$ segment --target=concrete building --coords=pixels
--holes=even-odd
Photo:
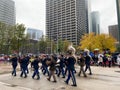
[[[120,0],[116,0],[117,13],[118,19],[118,29],[119,33],[118,31],[119,43],[120,41]]]
[[[109,29],[109,35],[113,36],[118,42],[119,40],[119,34],[118,25],[112,25],[108,27]]]
[[[0,22],[6,23],[6,24],[10,25],[14,25],[16,22],[15,7],[15,5],[14,1],[10,0],[0,0]]]
[[[78,45],[81,37],[82,35],[89,32],[88,15],[88,0],[46,0],[46,34],[48,37],[49,38],[53,40],[58,39],[56,40],[60,39],[64,40],[66,39],[71,42],[75,45]]]
[[[100,15],[98,11],[95,11],[91,13],[92,21],[92,31],[90,32],[94,32],[96,34],[100,34]]]
[[[26,31],[26,33],[29,37],[29,39],[36,40],[40,40],[40,39],[43,35],[43,31],[41,30],[36,29],[32,28],[27,28]]]

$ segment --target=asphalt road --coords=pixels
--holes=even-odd
[[[77,74],[76,73],[77,87],[73,87],[71,86],[72,82],[69,83],[69,85],[66,85],[64,82],[65,78],[64,80],[62,77],[57,78],[57,83],[55,83],[47,81],[47,76],[42,75],[42,73],[40,73],[41,79],[39,80],[33,80],[31,77],[33,72],[31,72],[29,73],[27,78],[21,78],[20,76],[20,72],[17,72],[17,76],[15,77],[11,76],[11,74],[4,74],[0,75],[0,90],[120,90],[120,68],[114,67],[116,68],[111,68],[95,67],[93,65],[92,69],[93,75],[87,75],[89,77],[85,78],[82,75],[81,77],[77,76]],[[77,70],[78,72],[78,68],[77,66]],[[86,73],[88,74],[88,72]]]

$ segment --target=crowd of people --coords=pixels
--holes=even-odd
[[[54,55],[56,54],[50,55],[42,54],[38,56],[30,55],[26,55],[18,56],[14,54],[12,56],[10,59],[10,61],[12,64],[13,69],[12,74],[14,76],[16,76],[16,69],[19,62],[21,73],[20,72],[20,77],[28,78],[26,77],[29,75],[26,75],[30,73],[29,72],[28,65],[34,71],[31,78],[39,80],[40,78],[40,71],[39,73],[40,69],[43,74],[48,76],[47,80],[50,81],[51,81],[51,77],[53,77],[53,81],[52,82],[56,83],[57,81],[57,77],[67,78],[64,80],[65,84],[69,84],[70,78],[72,81],[72,86],[77,86],[75,74],[77,74],[79,76],[81,76],[81,73],[83,73],[84,77],[87,77],[86,71],[89,70],[89,75],[92,75],[91,67],[89,66],[94,65],[106,67],[108,64],[108,67],[111,67],[112,64],[115,63],[113,59],[114,59],[111,55],[107,54],[103,54],[95,55],[94,56],[90,55],[90,53],[86,51],[81,53],[76,58],[70,51],[65,55]],[[79,66],[80,66],[79,71],[78,73],[77,73],[75,68],[75,64]],[[120,55],[118,55],[116,59],[118,64],[120,65]]]

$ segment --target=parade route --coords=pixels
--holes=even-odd
[[[47,76],[42,75],[42,73],[40,73],[41,78],[39,79],[41,80],[33,80],[31,77],[33,72],[32,71],[29,73],[27,78],[21,78],[20,76],[20,72],[17,72],[17,76],[15,77],[11,76],[11,74],[4,74],[0,75],[0,90],[120,90],[120,68],[115,67],[114,69],[114,67],[110,68],[106,67],[108,68],[98,67],[92,66],[92,69],[93,75],[88,75],[88,77],[86,78],[85,79],[82,75],[81,77],[77,76],[77,74],[76,73],[77,87],[72,87],[71,84],[72,84],[71,81],[69,85],[65,85],[64,80],[66,80],[61,77],[57,78],[57,83],[55,83],[47,81]],[[77,68],[77,72],[78,70],[80,68]],[[88,72],[86,73],[88,74]]]

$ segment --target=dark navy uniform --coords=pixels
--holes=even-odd
[[[75,69],[74,66],[76,60],[75,59],[73,56],[70,56],[67,61],[68,65],[68,77],[66,81],[65,82],[67,85],[69,82],[70,78],[72,78],[73,85],[71,86],[77,86],[75,77],[74,72]]]
[[[11,60],[13,69],[12,74],[12,75],[16,76],[16,72],[17,62],[17,57],[13,57]]]
[[[64,65],[64,60],[63,55],[61,55],[59,65],[60,63],[59,69],[58,78],[62,71],[63,78],[65,78]]]
[[[26,58],[25,57],[24,55],[23,58],[21,60],[21,66],[22,70],[20,76],[21,77],[22,77],[24,73],[24,78],[28,77],[27,76],[27,73],[26,72],[28,63]]]
[[[26,56],[27,64],[27,69],[26,67],[27,75],[29,73],[28,66],[30,61],[30,57],[28,56]]]
[[[85,71],[86,72],[88,68],[90,73],[88,74],[92,75],[91,68],[90,69],[91,57],[88,55],[86,55],[85,58],[85,62],[86,66]]]
[[[39,62],[40,62],[37,56],[36,56],[34,61],[32,63],[34,70],[34,72],[32,76],[33,80],[36,74],[37,75],[37,79],[40,79],[39,72]]]

